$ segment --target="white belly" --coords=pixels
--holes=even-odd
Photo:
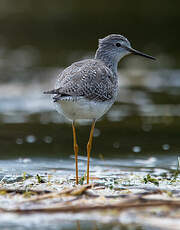
[[[77,101],[69,100],[61,100],[55,103],[56,105],[56,110],[67,118],[71,120],[86,119],[93,119],[97,120],[98,119],[102,116],[109,110],[112,105],[114,101],[113,100],[105,102],[98,102],[90,101],[86,99],[82,98],[78,98],[78,100]]]

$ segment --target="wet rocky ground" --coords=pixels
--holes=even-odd
[[[117,161],[91,159],[94,164],[91,168],[91,175],[90,184],[86,186],[86,177],[84,173],[79,179],[79,186],[75,185],[74,172],[70,169],[74,164],[72,160],[56,160],[48,162],[48,158],[46,161],[26,158],[11,161],[7,168],[8,162],[1,164],[0,199],[0,227],[8,226],[8,229],[30,229],[33,225],[33,229],[66,229],[132,229],[178,229],[179,224],[180,206],[180,192],[179,165],[178,160],[171,162],[172,166],[158,167],[161,163],[156,158],[152,158],[144,160],[136,159],[137,167],[128,166],[124,167],[116,164]],[[84,167],[85,163],[80,158],[80,168]],[[148,168],[148,164],[153,166]],[[39,160],[42,163],[38,164]]]

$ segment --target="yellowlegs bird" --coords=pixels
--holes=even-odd
[[[117,66],[120,59],[129,54],[138,55],[155,60],[155,58],[138,51],[132,48],[130,43],[124,36],[116,34],[112,34],[99,40],[99,45],[94,58],[73,63],[73,64],[65,69],[58,77],[56,84],[55,89],[45,92],[47,94],[54,94],[53,98],[57,111],[72,121],[74,148],[76,167],[76,184],[78,184],[78,147],[75,126],[75,121],[79,119],[85,119],[92,120],[92,124],[89,139],[87,146],[87,185],[89,182],[89,166],[90,154],[92,145],[93,133],[96,121],[107,112],[115,101],[118,90],[118,77]]]

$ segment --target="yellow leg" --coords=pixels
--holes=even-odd
[[[76,172],[76,183],[78,186],[78,148],[76,135],[75,124],[73,120],[72,124],[73,134],[73,142],[74,146],[73,144],[75,156]]]
[[[87,185],[89,182],[89,166],[90,154],[92,146],[92,142],[94,129],[95,125],[95,121],[93,121],[91,128],[89,139],[87,146],[87,159],[88,157],[87,162]]]

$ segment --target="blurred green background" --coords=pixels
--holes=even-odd
[[[180,3],[178,0],[170,1],[166,0],[152,1],[132,0],[106,1],[101,0],[97,1],[64,0],[54,0],[50,1],[46,0],[28,0],[24,1],[20,0],[0,0],[0,40],[1,54],[4,48],[8,53],[8,50],[23,49],[27,50],[33,47],[32,54],[35,58],[29,67],[32,65],[41,66],[65,66],[78,59],[86,55],[93,55],[97,45],[97,39],[111,33],[119,33],[128,37],[134,47],[152,54],[156,56],[163,55],[169,60],[168,66],[175,67],[180,67],[180,50],[178,42],[180,38],[179,23],[180,25]],[[167,62],[160,65],[166,67]],[[9,56],[7,52],[3,57]]]

